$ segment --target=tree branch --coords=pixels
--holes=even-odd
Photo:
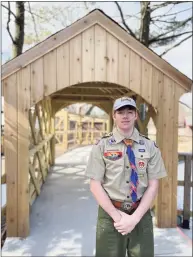
[[[1,6],[8,10],[9,13],[13,15],[16,20],[16,15],[11,11],[10,7],[10,3],[8,2],[9,7],[5,6],[6,5],[1,4]]]
[[[154,42],[160,41],[159,40],[159,38],[168,34],[169,33],[173,32],[173,27],[172,30],[169,30],[164,33],[161,34],[156,37],[151,39],[150,42],[150,44]],[[189,21],[191,21],[192,18],[190,17],[184,21],[175,28],[176,29],[177,29],[183,26]],[[163,40],[162,38],[161,40]]]
[[[167,6],[171,4],[175,5],[183,3],[188,3],[188,1],[182,2],[184,1],[174,1],[168,2],[169,1],[165,2],[164,2],[158,5],[154,5],[151,9],[151,13],[152,12],[156,10]]]
[[[29,10],[30,14],[31,14],[34,25],[35,35],[36,33],[36,39],[38,43],[39,41],[39,37],[38,36],[36,24],[34,16],[31,10],[30,2],[28,2]]]
[[[115,3],[116,4],[121,16],[122,22],[125,27],[127,30],[128,31],[129,31],[131,35],[135,38],[136,38],[135,34],[133,32],[126,23],[124,18],[122,10],[120,6],[116,0]]]
[[[179,37],[185,34],[191,33],[191,37],[193,32],[193,31],[186,31],[188,32],[183,32],[183,33],[171,36],[166,37],[164,38],[160,38],[152,42],[150,39],[150,44],[155,43],[156,41],[156,43],[161,41],[175,38]]]
[[[161,57],[167,53],[174,48],[178,46],[182,43],[188,39],[192,37],[192,35],[189,35],[189,36],[185,38],[173,46],[164,51],[161,55],[160,53],[160,57]]]
[[[171,24],[175,24],[177,22],[175,21],[168,21],[164,20],[166,21],[157,19],[155,20],[151,20],[152,23],[157,22],[161,22]]]
[[[176,15],[183,12],[190,10],[192,10],[192,8],[189,8],[178,12],[169,14],[159,15],[152,17],[152,21],[154,18],[158,18],[162,17],[163,19],[163,17]]]
[[[7,26],[7,30],[11,39],[14,45],[15,43],[16,45],[16,42],[13,38],[12,34],[11,34],[9,25],[10,21],[11,12],[10,7],[10,2],[8,2],[8,17]]]

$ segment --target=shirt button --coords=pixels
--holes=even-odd
[[[129,183],[129,181],[126,181],[126,183]]]
[[[127,169],[129,169],[129,166],[126,166]]]
[[[130,196],[127,196],[127,198],[130,198]]]

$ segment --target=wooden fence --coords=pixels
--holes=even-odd
[[[69,149],[76,147],[80,145],[85,145],[94,144],[98,138],[102,138],[100,137],[107,132],[109,132],[109,120],[104,118],[99,118],[88,116],[83,116],[70,113],[64,110],[63,110],[59,112],[58,112],[55,117],[55,140],[56,152],[64,152]]]

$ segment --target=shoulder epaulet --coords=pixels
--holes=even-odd
[[[106,138],[112,136],[114,134],[111,132],[109,133],[107,133],[102,136],[102,138]]]
[[[140,133],[139,132],[140,136],[144,137],[149,140],[151,139],[146,136]]]

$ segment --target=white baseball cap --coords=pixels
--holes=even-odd
[[[113,110],[115,111],[124,106],[131,106],[135,108],[136,109],[137,109],[136,102],[131,98],[127,97],[124,97],[116,99],[113,106]]]

